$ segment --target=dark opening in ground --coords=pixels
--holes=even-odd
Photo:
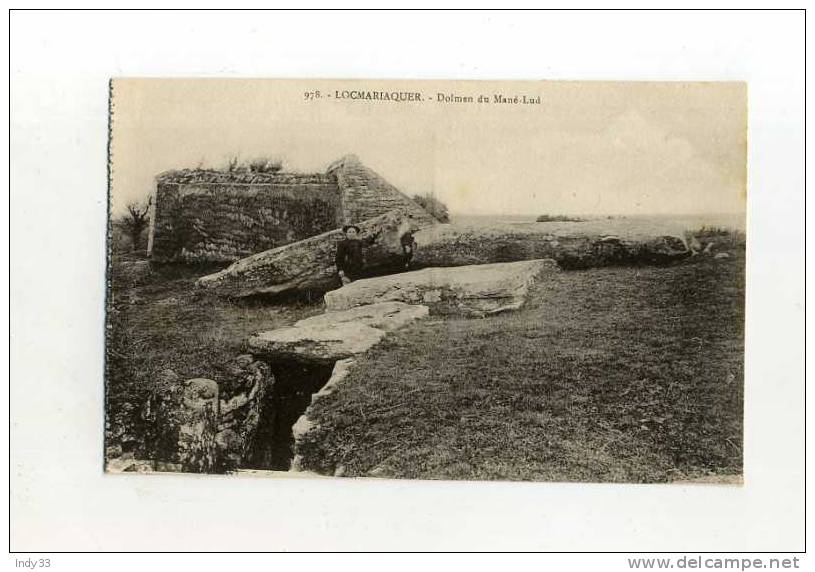
[[[310,404],[312,395],[325,385],[330,377],[334,366],[334,362],[324,363],[304,362],[291,360],[278,362],[269,364],[275,378],[273,390],[266,397],[251,451],[244,465],[246,468],[268,470],[289,470],[294,453],[292,427]]]

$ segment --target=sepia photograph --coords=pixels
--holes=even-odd
[[[106,317],[104,462],[107,473],[191,473],[239,476],[643,483],[743,484],[747,124],[746,82],[670,82],[183,79],[114,79],[110,81],[109,202]]]
[[[9,10],[9,380],[8,387],[9,565],[15,569],[222,568],[377,571],[422,568],[636,569],[806,569],[807,398],[806,389],[806,10],[582,9],[368,9],[225,9],[205,4],[195,9]]]

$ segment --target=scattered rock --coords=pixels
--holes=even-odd
[[[132,453],[128,453],[114,458],[108,459],[105,467],[107,472],[116,473],[125,472],[135,461]]]
[[[397,301],[414,304],[444,305],[461,313],[482,315],[520,308],[524,301],[530,285],[541,275],[557,272],[558,268],[554,260],[535,260],[510,263],[487,264],[449,268],[430,268],[411,272],[356,281],[337,290],[325,294],[326,309],[330,311],[348,310],[357,306]]]
[[[144,473],[149,472],[153,472],[154,468],[154,462],[147,460],[138,460],[133,457],[132,453],[126,453],[119,457],[109,460],[106,464],[106,471],[112,473],[137,472]]]
[[[158,461],[153,462],[155,472],[182,472],[182,465],[179,463],[174,463]]]
[[[154,462],[149,460],[136,460],[126,468],[123,472],[128,472],[149,473],[154,472],[155,468],[154,466]]]
[[[730,254],[725,252],[720,252],[714,255],[714,259],[726,259],[730,258]]]

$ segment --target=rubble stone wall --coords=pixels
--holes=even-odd
[[[397,209],[406,215],[415,230],[437,222],[425,210],[372,170],[360,163],[356,156],[346,156],[330,166],[327,172],[314,174],[225,172],[197,170],[171,171],[158,175],[152,209],[148,246],[153,262],[185,261],[232,262],[248,256],[295,242],[336,229],[347,223],[357,224]]]
[[[437,221],[415,202],[371,169],[362,164],[355,156],[349,155],[329,166],[328,172],[335,177],[343,198],[343,223],[356,223],[376,217],[393,210],[401,210],[417,222],[419,227],[435,224]]]
[[[158,178],[156,190],[149,245],[152,260],[158,262],[181,261],[233,261],[255,253],[285,245],[338,227],[342,221],[340,193],[333,177],[323,174],[236,175],[225,173],[202,175],[172,173]]]

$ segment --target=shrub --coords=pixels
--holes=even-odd
[[[239,157],[235,155],[229,158],[226,166],[225,170],[230,173],[239,171],[240,167],[241,167]]]
[[[259,157],[250,160],[247,164],[249,171],[255,173],[276,173],[282,169],[282,160],[278,158],[263,157]]]
[[[282,159],[271,157],[258,157],[242,162],[236,154],[229,157],[225,166],[221,168],[221,171],[232,173],[244,173],[248,172],[257,173],[275,173],[282,170],[283,164]]]
[[[742,248],[746,247],[746,235],[744,231],[736,228],[719,227],[711,226],[703,226],[694,230],[689,230],[685,232],[685,239],[690,250],[694,252],[709,252],[715,248],[719,250],[725,249]]]

